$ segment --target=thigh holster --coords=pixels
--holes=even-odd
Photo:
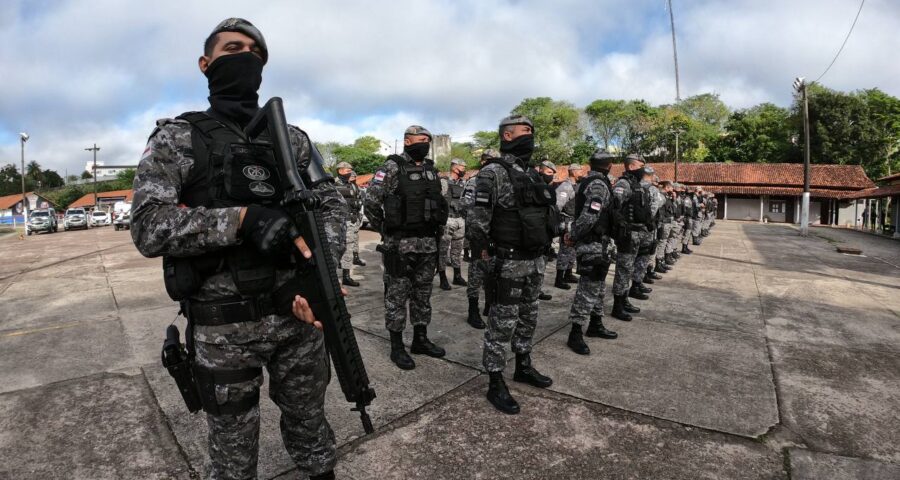
[[[511,278],[501,278],[497,281],[495,294],[496,296],[496,303],[500,305],[515,305],[521,302],[523,291],[525,284],[524,280]]]
[[[212,415],[238,415],[246,412],[258,404],[260,395],[259,388],[239,399],[228,398],[224,403],[220,404],[216,394],[216,386],[233,384],[252,381],[262,375],[262,368],[258,367],[239,369],[224,369],[203,367],[195,363],[192,368],[194,376],[201,399],[203,410]]]

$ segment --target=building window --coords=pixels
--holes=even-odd
[[[773,200],[769,202],[769,213],[778,213],[780,214],[785,213],[785,201],[781,200]]]

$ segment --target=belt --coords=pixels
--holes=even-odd
[[[275,308],[269,295],[256,297],[224,299],[217,301],[205,302],[189,301],[189,318],[193,325],[214,326],[245,322],[258,322],[264,316],[275,314]]]
[[[501,259],[512,260],[532,260],[542,256],[541,251],[527,251],[511,249],[500,247],[494,247],[491,253],[494,256]]]

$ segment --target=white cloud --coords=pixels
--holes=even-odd
[[[42,3],[14,0],[0,20],[0,44],[14,47],[0,50],[4,91],[0,101],[0,163],[18,162],[17,131],[29,131],[28,157],[56,170],[80,170],[89,154],[82,149],[96,141],[101,147],[100,157],[111,163],[134,163],[157,117],[174,116],[184,110],[205,108],[205,79],[195,67],[202,41],[221,16],[244,16],[260,26],[271,48],[261,96],[284,96],[288,115],[317,140],[351,141],[362,134],[374,134],[390,144],[409,123],[421,123],[436,133],[465,137],[478,130],[490,129],[524,96],[550,96],[583,105],[597,98],[644,98],[653,103],[670,103],[675,97],[668,19],[663,0],[567,0],[551,2],[536,0],[433,0],[378,2],[359,0],[326,1],[208,2],[165,1],[137,3],[112,0],[64,0]],[[735,108],[765,101],[788,104],[793,76],[816,77],[833,57],[856,12],[856,3],[843,0],[698,0],[675,2],[683,96],[714,91]],[[900,96],[900,67],[889,55],[899,47],[900,4],[892,0],[869,0],[845,51],[825,80],[826,85],[845,90],[876,87]]]

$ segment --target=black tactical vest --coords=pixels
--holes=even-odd
[[[632,191],[627,206],[629,213],[629,221],[634,224],[651,225],[653,218],[651,208],[650,193],[649,189],[645,189],[641,184],[640,180],[636,180],[632,175],[626,175],[625,177],[629,183]]]
[[[555,192],[540,176],[537,172],[530,168],[523,172],[502,161],[493,161],[505,168],[513,187],[513,196],[515,203],[511,208],[504,208],[498,205],[494,207],[490,236],[496,246],[520,251],[537,252],[547,247],[554,236],[554,223],[551,219],[552,209],[555,205]]]
[[[340,180],[335,183],[335,188],[343,197],[347,203],[348,207],[351,212],[358,211],[362,205],[361,197],[359,187],[349,182],[345,182],[344,180]]]
[[[431,162],[424,162],[420,165],[407,161],[403,156],[391,155],[386,160],[396,162],[399,168],[398,179],[399,183],[396,191],[387,195],[384,202],[384,222],[385,232],[389,234],[400,233],[404,236],[415,237],[431,237],[436,235],[438,228],[446,223],[448,216],[447,204],[441,193],[440,180]]]
[[[668,194],[664,196],[665,199],[661,209],[661,218],[664,223],[669,223],[673,221],[675,217],[675,206],[672,200]]]
[[[462,181],[456,181],[450,178],[447,178],[448,189],[447,196],[451,211],[455,213],[461,213],[462,209],[460,202],[463,196],[464,190],[464,186]]]
[[[579,182],[574,202],[575,204],[575,216],[576,220],[580,216],[585,204],[587,200],[585,193],[593,181],[600,181],[605,185],[611,197],[612,187],[607,175],[601,172],[595,172],[593,171]],[[604,205],[593,228],[592,234],[595,238],[589,241],[599,241],[604,235],[608,235],[612,229],[612,217],[610,213],[610,205]]]

